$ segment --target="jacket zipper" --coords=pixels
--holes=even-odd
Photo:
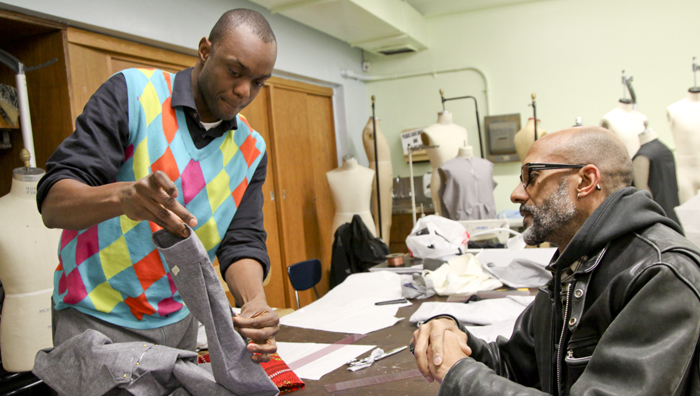
[[[561,363],[564,358],[562,353],[563,347],[563,342],[564,336],[567,326],[569,310],[570,290],[572,285],[571,283],[567,285],[565,306],[561,334],[558,346],[557,355],[557,394],[562,395],[561,380]]]

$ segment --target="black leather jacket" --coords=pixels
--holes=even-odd
[[[700,250],[680,234],[681,228],[663,215],[663,211],[644,193],[626,187],[610,195],[586,222],[563,252],[554,256],[549,268],[557,273],[549,284],[541,288],[534,301],[518,319],[510,339],[501,338],[492,344],[469,336],[468,344],[474,353],[455,364],[444,378],[439,395],[643,395],[699,395],[700,391],[698,340],[700,333]],[[583,263],[574,275],[574,281],[561,291],[560,272],[577,260]]]

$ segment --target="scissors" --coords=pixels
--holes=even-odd
[[[379,348],[374,349],[369,356],[360,360],[354,359],[347,362],[347,365],[349,365],[348,370],[353,372],[371,366],[374,362],[395,354],[407,348],[406,346],[402,346],[394,349],[384,353],[383,349]]]

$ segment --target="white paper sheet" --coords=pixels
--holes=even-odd
[[[513,329],[517,318],[513,318],[506,320],[498,321],[490,325],[482,326],[466,326],[468,331],[474,336],[488,342],[494,342],[500,335],[508,339],[512,335]]]
[[[398,308],[411,305],[411,303],[375,306],[376,302],[398,299],[402,297],[399,275],[391,272],[382,271],[378,272],[360,273],[351,275],[342,283],[330,291],[325,296],[309,305],[281,318],[279,322],[283,325],[335,332],[365,334],[391,326],[401,319],[395,317]]]
[[[359,356],[376,347],[372,345],[345,345],[340,348],[301,367],[293,370],[298,377],[309,380],[319,380],[322,376],[335,370],[344,365],[350,360]],[[289,365],[298,360],[330,345],[331,344],[303,343],[297,343],[277,342],[277,352],[287,365]]]

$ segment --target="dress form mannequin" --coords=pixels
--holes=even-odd
[[[36,205],[36,186],[44,171],[38,168],[27,167],[14,169],[11,192],[0,199],[0,213],[2,213],[4,227],[0,228],[0,276],[5,292],[5,296],[0,325],[0,343],[3,367],[9,372],[31,371],[34,366],[35,355],[41,349],[52,347],[51,312],[51,297],[53,290],[53,274],[58,262],[56,250],[61,236],[61,230],[52,230],[45,227]]]
[[[700,186],[700,152],[700,93],[691,87],[687,97],[667,107],[667,115],[675,142],[676,150],[677,169],[679,184],[680,203],[684,203],[696,195]]]
[[[641,156],[635,156],[633,160],[634,176],[634,185],[639,190],[646,190],[651,193],[653,199],[653,194],[648,184],[649,180],[650,162],[649,158],[639,155]],[[639,140],[641,146],[652,141],[658,139],[658,135],[652,128],[648,128],[639,134]]]
[[[529,118],[527,123],[521,130],[517,132],[514,138],[514,141],[519,158],[523,161],[535,139],[535,122],[534,118]],[[537,139],[539,139],[548,133],[540,127],[541,120],[537,119]]]
[[[674,209],[680,205],[675,162],[673,154],[669,148],[659,141],[657,133],[652,129],[647,127],[639,136],[640,148],[633,158],[634,180],[635,187],[640,190],[644,189],[650,192],[653,198],[664,210],[669,218],[680,224]]]
[[[387,141],[380,128],[380,119],[375,119],[377,140],[377,159],[374,158],[374,142],[373,121],[371,116],[363,131],[363,142],[367,156],[369,160],[369,168],[376,171],[378,163],[379,175],[379,181],[381,204],[381,221],[382,227],[381,231],[382,239],[388,246],[389,243],[392,218],[393,184],[393,171],[389,146]],[[375,227],[378,228],[378,211],[376,185],[376,180],[372,185],[372,214],[376,222]]]
[[[471,160],[473,156],[473,147],[468,145],[469,146],[461,147],[459,148],[457,157],[469,160]]]
[[[459,148],[467,145],[468,137],[466,128],[452,123],[452,113],[448,111],[444,111],[438,114],[438,122],[424,129],[421,134],[421,140],[424,145],[434,145],[439,147],[427,149],[428,156],[432,167],[431,180],[431,197],[435,211],[439,216],[441,207],[439,191],[441,183],[438,169],[446,162],[456,157],[458,153]]]
[[[368,230],[376,237],[376,229],[372,215],[369,208],[370,204],[372,187],[375,175],[374,171],[368,168],[359,165],[355,157],[351,155],[346,155],[343,159],[343,165],[326,173],[327,179],[332,192],[335,205],[335,214],[332,226],[333,236],[339,225],[352,222],[352,217],[356,214],[360,216]]]
[[[647,120],[647,117],[634,109],[634,104],[621,100],[616,108],[604,115],[599,125],[613,132],[620,138],[627,149],[631,159],[636,154],[640,146],[638,134],[645,130],[644,122]]]

